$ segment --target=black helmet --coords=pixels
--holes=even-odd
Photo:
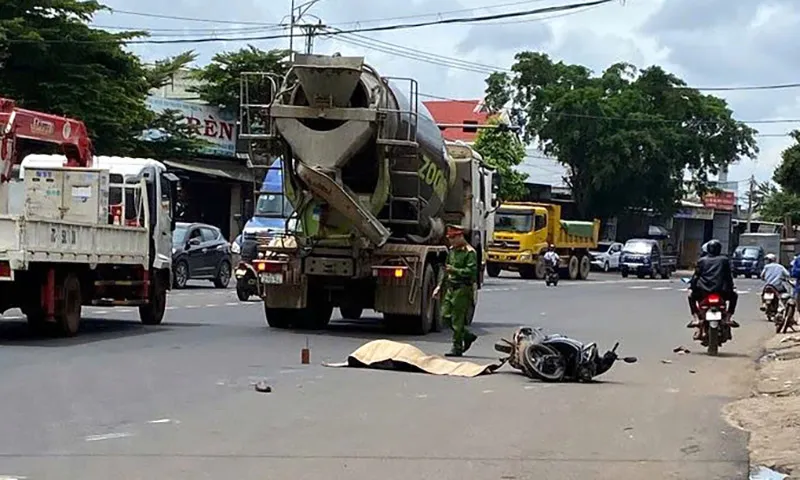
[[[720,241],[716,239],[711,239],[706,245],[706,249],[708,254],[714,256],[720,255],[722,251],[722,245]]]

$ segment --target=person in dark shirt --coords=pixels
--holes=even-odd
[[[690,281],[690,287],[689,304],[693,319],[686,327],[693,328],[698,328],[695,337],[699,336],[699,313],[697,303],[710,294],[717,293],[728,303],[727,316],[724,321],[734,328],[739,327],[738,323],[732,320],[738,301],[738,295],[734,288],[734,284],[730,261],[727,256],[721,254],[722,246],[718,240],[714,239],[706,243],[706,255],[698,260],[694,273]]]

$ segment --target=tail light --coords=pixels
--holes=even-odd
[[[710,294],[707,298],[707,302],[710,304],[718,304],[721,302],[721,298],[719,294]]]
[[[385,278],[395,278],[400,279],[405,277],[409,268],[405,266],[373,266],[373,275],[378,277]]]
[[[257,272],[262,273],[262,272],[275,273],[282,272],[284,269],[285,262],[281,262],[265,260],[253,260],[253,266]]]

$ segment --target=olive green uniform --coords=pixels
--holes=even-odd
[[[477,258],[476,251],[468,244],[461,248],[451,248],[447,256],[446,265],[450,268],[450,272],[445,274],[443,281],[442,317],[445,324],[451,327],[453,331],[453,347],[451,354],[457,356],[464,353],[478,337],[468,330],[466,326],[468,312],[474,301],[474,288],[478,277]]]

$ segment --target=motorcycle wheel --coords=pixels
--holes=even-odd
[[[524,371],[530,378],[538,379],[548,382],[558,382],[563,380],[566,372],[566,368],[563,356],[555,350],[545,345],[539,344],[530,344],[525,349],[522,356]]]
[[[795,305],[787,305],[782,317],[782,321],[776,323],[776,333],[788,333],[789,329],[792,325],[795,313]]]
[[[250,294],[246,289],[241,287],[237,287],[236,290],[237,297],[240,301],[244,302],[249,300]]]
[[[717,356],[720,342],[720,328],[708,328],[708,342],[707,351],[708,355],[713,356]]]

